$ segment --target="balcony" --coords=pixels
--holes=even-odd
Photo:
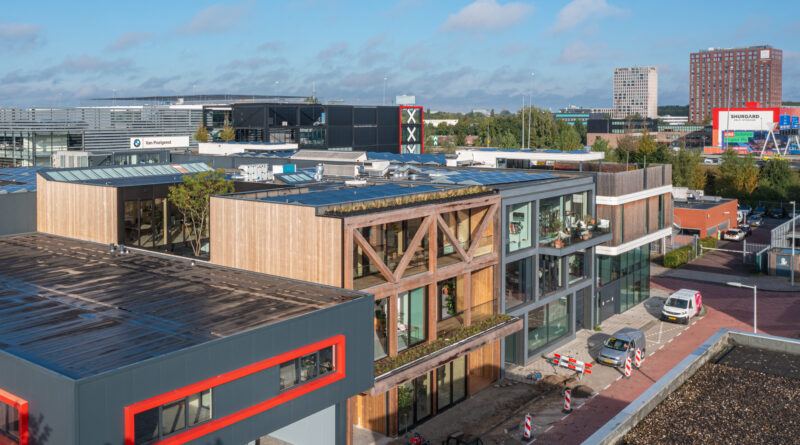
[[[579,220],[566,227],[559,220],[547,226],[540,226],[539,241],[540,247],[548,247],[557,249],[561,249],[584,243],[585,242],[611,233],[609,220],[600,219],[598,222],[591,218],[587,218],[584,220]],[[604,239],[597,243],[607,241]]]
[[[375,362],[375,382],[369,393],[373,395],[382,394],[390,389],[466,354],[521,330],[523,326],[522,319],[503,314],[488,315],[481,309],[483,305],[478,305],[475,312],[476,319],[468,326],[452,326],[453,329],[445,331],[447,337],[440,337],[431,342],[408,349],[393,357],[388,357]]]

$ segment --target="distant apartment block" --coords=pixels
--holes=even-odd
[[[690,122],[700,122],[710,117],[713,109],[726,107],[739,108],[745,107],[747,102],[758,102],[763,107],[780,107],[782,103],[782,51],[767,45],[735,48],[711,48],[692,53],[690,57]]]
[[[624,118],[628,116],[637,114],[646,118],[656,118],[658,102],[658,76],[656,67],[628,67],[624,68],[615,68],[614,76],[613,118]]]

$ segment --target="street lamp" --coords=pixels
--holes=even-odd
[[[738,282],[727,282],[726,284],[733,287],[745,288],[749,288],[753,289],[753,332],[757,334],[757,286],[751,286]]]
[[[792,224],[792,237],[791,244],[792,242],[791,259],[791,286],[794,286],[795,265],[794,260],[795,262],[795,246],[796,242],[795,239],[795,229],[797,216],[796,209],[796,201],[791,201],[793,208],[792,216],[791,220]]]

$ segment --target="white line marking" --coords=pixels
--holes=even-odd
[[[569,415],[570,414],[567,414],[561,418],[560,421],[562,421],[566,419]]]
[[[663,344],[657,349],[659,350],[663,349],[664,345]]]
[[[622,375],[618,376],[616,380],[618,381],[619,380],[623,377],[621,376]]]
[[[679,332],[678,332],[676,336],[676,337],[681,335],[683,331]]]
[[[598,394],[599,393],[595,393],[593,394],[588,398],[591,399],[595,398]],[[609,386],[611,385],[607,385],[606,388]]]
[[[669,343],[674,339],[670,338],[672,339],[668,340],[667,344],[668,343]]]
[[[604,391],[610,387],[610,383],[606,385],[602,390],[603,391]]]
[[[583,406],[585,402],[583,403],[581,403],[577,405],[575,409],[579,409]]]
[[[550,425],[549,427],[545,429],[545,433],[552,429],[554,426],[555,425]]]
[[[656,343],[661,343],[662,334],[663,326],[664,323],[662,321],[659,325],[659,331],[658,342]]]

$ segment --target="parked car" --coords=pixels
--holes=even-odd
[[[770,210],[770,216],[773,218],[780,219],[784,217],[785,213],[783,209],[781,208],[774,208]]]
[[[702,162],[706,165],[720,165],[722,161],[721,160],[720,158],[705,158]]]
[[[737,209],[741,212],[745,212],[745,214],[749,214],[752,210],[752,208],[748,205],[744,205],[740,204]]]
[[[749,217],[748,216],[747,223],[751,226],[759,226],[763,225],[763,220],[762,216],[757,214],[754,214]]]
[[[700,312],[702,305],[702,297],[700,292],[696,290],[682,289],[669,296],[664,305],[662,312],[661,319],[665,321],[673,321],[688,324],[689,320]]]
[[[750,236],[752,233],[752,229],[750,225],[746,223],[739,225],[739,229],[743,231],[745,235],[746,236]]]
[[[754,208],[752,212],[753,215],[760,215],[762,216],[766,214],[766,208],[763,206],[758,206]]]
[[[646,349],[646,339],[644,333],[640,330],[632,328],[624,328],[617,331],[605,341],[598,357],[598,363],[618,367],[624,366],[628,357],[634,359],[635,351],[638,347],[644,356]]]
[[[726,240],[740,241],[744,239],[745,235],[745,232],[737,228],[726,230],[723,234],[723,239]]]

